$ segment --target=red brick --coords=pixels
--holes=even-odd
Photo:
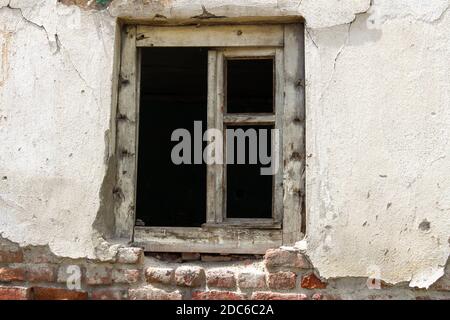
[[[270,273],[268,276],[268,282],[269,288],[274,289],[291,289],[295,288],[296,284],[296,274],[292,272],[278,272],[276,273]]]
[[[230,270],[220,269],[212,269],[207,271],[206,276],[208,286],[222,288],[232,288],[236,286],[236,280],[234,272]]]
[[[170,268],[164,268],[149,267],[146,271],[146,278],[148,283],[156,283],[169,284],[173,283],[174,277],[174,269]]]
[[[315,293],[312,297],[313,300],[342,300],[342,299],[339,295],[335,295],[319,293]]]
[[[31,282],[54,282],[56,279],[56,273],[54,268],[50,266],[31,266],[27,269],[26,274],[26,279]]]
[[[24,269],[20,268],[10,268],[6,267],[4,268],[0,268],[0,282],[6,282],[21,281],[25,280],[25,273]]]
[[[83,291],[77,291],[64,289],[60,288],[38,287],[34,287],[33,290],[35,300],[86,300],[88,297],[88,293]]]
[[[83,278],[83,269],[81,266],[75,265],[60,265],[58,269],[57,278],[57,282],[62,283],[68,283],[68,281],[71,283],[77,282],[81,282]]]
[[[265,273],[254,271],[256,272],[244,272],[240,273],[238,279],[239,287],[242,289],[262,289],[266,287]]]
[[[270,269],[281,267],[284,268],[297,268],[302,269],[309,268],[309,264],[302,254],[296,251],[293,251],[281,249],[271,249],[266,252],[264,259],[266,267]]]
[[[30,288],[20,287],[10,287],[0,286],[0,300],[27,300],[31,298],[31,290]]]
[[[227,291],[210,291],[202,292],[196,291],[192,293],[192,299],[195,300],[243,300],[245,299],[245,295],[233,292]]]
[[[21,249],[12,249],[0,248],[0,263],[20,263],[24,261],[23,258],[23,253]]]
[[[96,290],[92,292],[91,299],[96,300],[126,300],[127,298],[127,291],[114,289],[99,289],[101,290]]]
[[[286,293],[266,292],[254,292],[251,297],[252,300],[306,300],[308,299],[307,295],[303,294],[291,293]]]
[[[109,266],[104,266],[92,265],[87,267],[86,272],[86,280],[87,284],[92,285],[102,285],[111,284],[112,282],[112,268]]]
[[[183,295],[178,291],[168,292],[163,290],[151,287],[142,287],[144,288],[132,289],[129,290],[129,299],[132,300],[181,300]]]
[[[194,287],[198,287],[203,285],[205,281],[205,274],[204,269],[199,267],[193,266],[183,266],[176,269],[175,274],[175,280],[178,286]]]
[[[138,282],[140,279],[140,270],[136,269],[114,269],[112,273],[112,279],[114,283],[123,283],[130,284]]]
[[[319,279],[315,274],[311,273],[310,274],[303,276],[301,282],[301,287],[307,289],[325,289],[327,286],[327,284]]]
[[[118,250],[117,259],[117,263],[130,264],[137,264],[141,262],[143,258],[144,252],[142,248],[128,247],[126,248],[121,248]]]

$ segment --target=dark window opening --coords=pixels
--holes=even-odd
[[[234,164],[227,164],[226,173],[227,193],[226,198],[227,218],[272,218],[272,203],[273,175],[261,175],[260,168],[270,166],[270,164],[262,164],[258,155],[256,164],[250,164],[249,157],[250,146],[248,137],[245,141],[245,164],[237,164],[237,139],[235,139],[234,148]],[[272,151],[271,144],[271,130],[274,126],[260,125],[253,126],[228,126],[227,129],[241,129],[245,131],[253,128],[256,132],[257,142],[253,149],[259,154],[259,138],[260,140],[259,130],[263,129],[267,130],[267,156],[271,156]],[[227,145],[231,142],[227,140]]]
[[[142,48],[139,126],[139,134],[137,192],[137,202],[136,215],[140,225],[142,221],[146,226],[177,226],[190,227],[199,226],[206,221],[206,164],[182,164],[176,165],[172,162],[171,155],[172,148],[179,142],[171,141],[172,132],[176,129],[181,128],[187,129],[191,134],[192,147],[191,154],[191,162],[193,163],[194,129],[194,121],[202,121],[203,132],[207,129],[207,49],[201,48]]]
[[[227,113],[273,113],[274,109],[274,71],[274,60],[271,58],[262,58],[260,59],[232,59],[226,60],[226,74],[227,92],[226,96],[227,102]]]

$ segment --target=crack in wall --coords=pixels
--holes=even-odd
[[[429,15],[433,15],[434,11],[414,12],[414,4],[410,4],[407,2],[400,8],[402,9],[397,8],[391,11],[387,10],[385,6],[383,6],[383,2],[377,2],[380,0],[371,0],[373,8],[372,12],[372,23],[377,23],[378,28],[387,21],[391,20],[400,19],[405,19],[407,18],[433,25],[438,24],[442,21],[445,15],[450,7],[450,1],[448,1],[448,5],[440,11],[437,17],[429,17]]]
[[[98,109],[99,107],[100,109],[101,104],[95,93],[97,91],[91,86],[90,86],[88,82],[77,68],[74,63],[68,51],[62,44],[57,35],[56,33],[55,35],[56,41],[58,44],[58,53],[62,48],[62,50],[66,57],[68,61],[79,78],[84,84],[86,88],[88,88],[91,92],[92,96],[94,99]]]
[[[443,19],[445,15],[450,8],[450,1],[449,4],[446,9],[442,11],[442,12],[438,18],[432,21],[432,23],[436,24],[440,23]]]
[[[11,10],[19,12],[23,20],[41,30],[45,32],[52,54],[55,55],[61,52],[61,48],[63,50],[67,58],[67,61],[71,64],[72,68],[76,73],[85,86],[90,90],[93,97],[98,108],[100,108],[100,102],[98,98],[95,93],[95,89],[91,86],[90,86],[88,82],[77,68],[73,62],[69,53],[63,46],[56,32],[53,36],[55,41],[51,41],[49,33],[45,26],[37,23],[25,17],[22,8],[18,7],[12,7],[11,4],[11,0],[5,7]],[[51,45],[54,43],[56,45]]]
[[[318,45],[312,36],[309,30],[309,28],[305,28],[305,30],[309,38],[313,44],[318,50],[319,48],[319,46]]]
[[[319,102],[321,102],[322,101],[324,96],[328,90],[331,85],[334,78],[337,64],[339,58],[348,44],[350,37],[351,30],[352,26],[354,23],[358,18],[360,16],[367,14],[371,9],[373,5],[373,0],[370,0],[368,7],[363,11],[362,12],[356,13],[354,19],[350,22],[348,23],[348,27],[346,35],[346,37],[343,44],[339,49],[334,59],[332,71],[329,79],[319,98]],[[312,41],[316,47],[317,48],[319,47],[318,46],[313,39],[310,34],[308,28],[306,28],[307,33]]]
[[[218,16],[208,11],[207,10],[204,5],[201,5],[202,9],[202,13],[199,15],[194,16],[191,18],[198,19],[208,19],[221,18],[225,18],[225,16]]]
[[[334,78],[337,64],[339,58],[342,54],[344,50],[348,43],[350,36],[350,32],[353,21],[352,22],[348,24],[348,28],[346,37],[343,44],[339,49],[333,61],[333,66],[331,74],[329,79],[319,98],[319,101],[322,101],[329,88],[331,85]]]
[[[14,11],[18,11],[20,14],[23,20],[38,28],[39,29],[44,31],[46,35],[50,48],[53,54],[56,54],[59,50],[58,46],[58,42],[56,41],[56,34],[54,35],[53,36],[55,40],[52,41],[48,31],[47,30],[44,25],[39,24],[25,17],[22,8],[18,7],[13,7],[11,4],[11,0],[10,0],[8,4],[4,7],[8,8]],[[56,45],[51,45],[54,44]]]

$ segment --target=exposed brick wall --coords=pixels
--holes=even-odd
[[[55,257],[46,247],[32,247],[22,248],[10,242],[0,239],[0,300],[7,299],[109,299],[118,300],[122,299],[211,300],[299,300],[364,299],[450,299],[450,275],[447,268],[446,275],[437,282],[428,290],[415,290],[404,284],[392,286],[381,283],[378,289],[369,289],[367,283],[373,287],[373,282],[363,278],[335,279],[324,281],[316,273],[305,257],[300,252],[281,249],[269,250],[265,256],[233,256],[186,254],[150,254],[146,258],[141,248],[121,248],[115,258],[108,262],[66,259]]]

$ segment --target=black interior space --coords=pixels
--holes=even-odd
[[[137,205],[136,212],[137,218],[143,221],[146,226],[199,226],[206,221],[206,164],[186,164],[174,165],[171,159],[171,150],[178,142],[171,142],[171,136],[173,131],[178,128],[185,128],[191,133],[192,141],[191,155],[193,160],[194,121],[203,121],[203,131],[207,128],[206,120],[207,112],[207,50],[202,48],[142,48],[140,103],[139,138],[137,192]]]
[[[261,164],[258,157],[257,164],[249,164],[249,142],[246,138],[246,157],[245,164],[237,164],[237,146],[235,142],[234,147],[234,164],[227,164],[226,172],[227,186],[227,194],[226,198],[227,208],[227,218],[272,218],[272,199],[273,179],[273,175],[261,175],[260,168],[269,166]],[[268,130],[267,138],[268,144],[267,156],[271,156],[271,137],[270,130],[274,127],[263,125],[257,126],[228,126],[227,129],[240,129],[244,130],[253,129],[257,132],[261,129]],[[258,139],[257,148],[259,155],[259,142],[260,136],[257,134]]]
[[[137,183],[137,196],[136,213],[138,225],[192,227],[199,226],[206,221],[206,164],[173,164],[171,157],[172,148],[180,142],[170,140],[174,130],[184,128],[190,132],[192,141],[191,162],[194,158],[194,121],[202,121],[203,132],[207,127],[207,48],[158,48],[141,48],[141,73]],[[273,59],[262,59],[260,60],[233,60],[227,62],[227,92],[228,112],[273,112]],[[261,176],[260,171],[261,165],[227,165],[227,217],[262,218],[270,218],[272,214],[272,176]],[[271,128],[267,126],[256,126],[255,128]]]
[[[226,61],[227,113],[272,113],[274,109],[274,60],[270,58],[262,59],[231,59]],[[261,175],[260,171],[262,164],[249,164],[247,160],[245,164],[227,164],[227,193],[226,197],[227,211],[227,218],[272,218],[272,204],[273,176]],[[227,127],[231,129],[265,129],[270,130],[272,126],[240,126]],[[268,144],[269,156],[271,153],[271,143],[270,134],[268,134]],[[246,152],[248,156],[249,148],[246,144]]]
[[[274,74],[273,72],[274,64],[274,60],[270,58],[262,59],[235,59],[226,61],[227,93],[227,113],[273,113]]]

